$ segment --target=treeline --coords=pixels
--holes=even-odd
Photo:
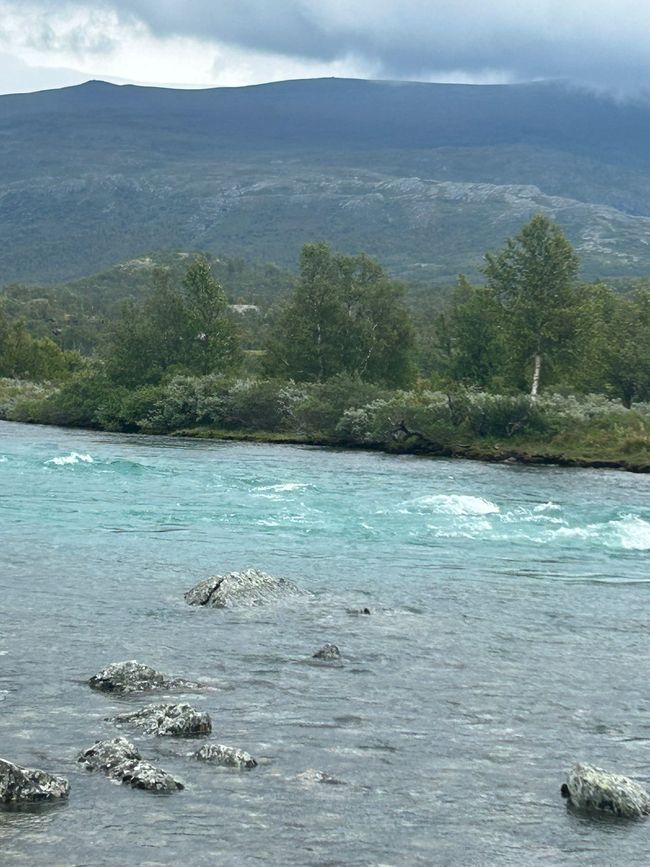
[[[638,450],[647,446],[645,402],[650,399],[650,292],[643,289],[620,295],[605,285],[578,282],[579,259],[558,226],[538,214],[496,253],[485,255],[485,285],[472,286],[462,276],[445,309],[429,317],[414,318],[407,306],[404,286],[390,278],[370,257],[338,254],[321,242],[304,245],[298,277],[283,301],[255,315],[253,327],[229,303],[207,260],[192,258],[181,280],[161,269],[147,299],[125,303],[90,356],[64,350],[48,337],[32,337],[22,322],[0,313],[0,376],[52,382],[49,397],[36,394],[3,405],[0,388],[0,414],[16,419],[134,431],[167,432],[199,427],[206,431],[262,432],[326,441],[434,451],[468,447],[475,439],[568,438],[577,432],[620,430],[616,448]],[[606,434],[597,434],[593,447],[605,448]]]

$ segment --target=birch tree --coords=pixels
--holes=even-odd
[[[559,227],[543,214],[536,214],[522,229],[516,237],[508,239],[500,252],[487,254],[484,268],[489,288],[493,290],[504,311],[503,321],[506,341],[513,353],[519,355],[526,366],[531,367],[530,394],[534,399],[539,391],[544,365],[567,349],[572,339],[576,309],[575,279],[579,268],[579,261],[571,245]]]

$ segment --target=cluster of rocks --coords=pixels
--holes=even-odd
[[[173,792],[184,788],[183,784],[167,772],[146,761],[131,743],[122,737],[97,742],[91,747],[82,751],[77,760],[87,770],[103,772],[111,779],[131,786],[135,788],[158,792]]]
[[[573,767],[561,789],[562,795],[574,809],[589,812],[603,812],[626,818],[638,818],[650,814],[650,795],[640,784],[629,778],[588,764],[579,764]],[[97,742],[80,753],[77,762],[90,771],[101,771],[111,779],[144,790],[168,793],[183,790],[183,784],[166,771],[149,763],[125,737],[117,737]],[[187,604],[221,608],[233,605],[254,605],[301,592],[290,581],[251,569],[213,577],[201,582],[185,594]],[[210,735],[212,728],[210,715],[186,703],[162,703],[148,705],[136,711],[119,714],[109,720],[119,725],[133,726],[156,736],[186,738]],[[198,689],[202,684],[165,674],[134,660],[111,664],[88,680],[88,685],[95,690],[123,695],[157,690]],[[61,800],[68,797],[70,789],[67,779],[38,769],[26,768],[0,758],[0,803],[32,803]],[[229,768],[253,769],[258,762],[244,750],[216,743],[207,743],[190,755],[198,761]],[[324,644],[312,657],[320,662],[341,663],[341,652],[335,644]],[[305,782],[340,783],[336,778],[310,768],[297,778]],[[349,613],[368,615],[371,611],[365,607]]]
[[[100,741],[81,753],[78,760],[87,770],[101,770],[112,779],[138,788],[160,792],[172,792],[183,788],[183,784],[168,773],[146,761],[129,741],[122,737]],[[119,714],[107,721],[140,729],[145,733],[163,737],[189,738],[207,736],[213,731],[210,715],[186,703],[160,703],[147,705],[135,711]],[[200,688],[200,684],[164,674],[134,660],[111,664],[87,682],[94,689],[125,694],[161,689]],[[233,768],[253,768],[258,764],[249,754],[239,749],[219,744],[207,744],[191,755],[198,760]]]

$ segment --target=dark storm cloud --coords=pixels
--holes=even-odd
[[[322,61],[354,57],[378,70],[384,77],[407,78],[439,73],[499,71],[519,80],[535,78],[566,78],[615,89],[643,88],[650,73],[650,65],[645,44],[650,23],[650,7],[625,0],[613,4],[599,0],[518,0],[401,0],[221,0],[72,0],[67,6],[116,11],[125,23],[142,21],[152,33],[162,36],[192,36],[262,52]],[[44,0],[36,4],[56,11],[62,4]]]

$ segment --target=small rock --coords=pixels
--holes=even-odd
[[[110,720],[118,724],[127,724],[143,729],[146,733],[161,736],[184,737],[193,737],[210,733],[212,729],[211,720],[208,713],[196,710],[192,705],[184,704],[161,704],[149,705],[137,711],[118,715]]]
[[[55,800],[68,798],[70,789],[68,780],[59,776],[55,776],[41,770],[23,767],[17,765],[7,760],[0,759],[0,803],[29,803]]]
[[[317,652],[313,654],[313,658],[317,659],[330,661],[335,660],[340,660],[341,656],[339,649],[335,644],[324,644]]]
[[[298,774],[296,778],[304,783],[311,784],[320,783],[318,784],[340,785],[344,785],[344,781],[326,773],[312,768],[310,768]]]
[[[577,763],[570,772],[567,781],[561,788],[561,794],[576,808],[592,812],[608,812],[618,816],[631,818],[643,816],[650,812],[650,795],[640,784],[623,775],[613,774],[592,765]]]
[[[89,686],[96,690],[121,694],[146,691],[157,689],[194,689],[199,688],[200,684],[182,679],[168,676],[134,660],[130,660],[111,664],[97,674],[91,677],[88,682]]]
[[[257,761],[246,752],[242,750],[219,744],[206,744],[193,754],[194,758],[201,761],[213,763],[218,765],[230,767],[251,769],[257,766]]]
[[[184,594],[185,602],[190,605],[221,608],[235,605],[252,606],[299,594],[298,588],[286,578],[278,578],[254,569],[250,569],[240,572],[232,572],[219,576],[213,576],[201,582]]]
[[[87,770],[99,770],[105,773],[109,778],[132,787],[157,792],[173,792],[184,788],[183,784],[176,780],[167,772],[145,761],[133,745],[124,738],[120,737],[114,739],[96,742],[93,746],[83,751],[77,759]]]

